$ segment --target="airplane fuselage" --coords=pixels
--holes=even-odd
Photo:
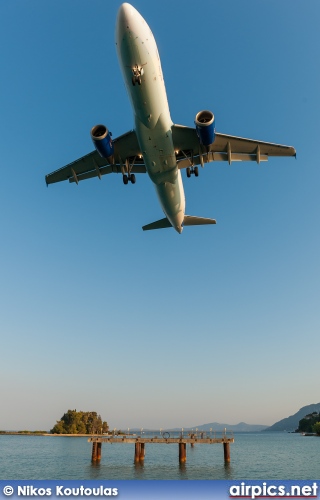
[[[186,226],[199,226],[216,224],[216,220],[212,218],[185,215],[185,198],[180,169],[185,169],[187,178],[199,175],[198,165],[203,166],[212,162],[224,161],[229,163],[247,161],[260,163],[268,160],[269,156],[295,156],[296,152],[294,147],[224,134],[216,132],[214,114],[209,110],[202,110],[197,113],[194,120],[195,127],[172,124],[157,45],[150,27],[136,9],[126,2],[120,6],[117,17],[116,30],[116,46],[120,65],[134,114],[134,129],[113,139],[111,133],[104,124],[99,124],[92,127],[90,134],[96,150],[45,176],[46,184],[68,180],[77,184],[83,180],[114,173],[122,173],[123,184],[136,183],[135,174],[148,173],[157,193],[159,201],[165,215],[162,219],[143,225],[142,229],[146,231],[173,227],[179,234]]]
[[[116,27],[116,42],[118,58],[134,113],[135,129],[138,141],[148,174],[155,186],[161,206],[166,216],[174,228],[181,234],[185,211],[185,198],[181,175],[177,165],[171,130],[173,123],[171,119],[158,50],[152,31],[141,15],[130,4],[124,3],[119,9]]]

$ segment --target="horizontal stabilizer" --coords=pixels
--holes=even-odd
[[[216,224],[216,220],[215,219],[205,218],[195,216],[191,216],[185,215],[184,217],[183,226],[205,225],[210,224]],[[148,230],[152,230],[173,227],[167,218],[164,218],[144,226],[141,228],[145,231]]]
[[[203,225],[212,224],[216,224],[216,220],[215,219],[205,218],[194,216],[190,216],[186,215],[184,218],[183,226]]]
[[[157,229],[168,228],[172,227],[172,226],[168,219],[166,217],[164,218],[159,220],[144,226],[142,228],[144,231],[149,230],[153,230]]]

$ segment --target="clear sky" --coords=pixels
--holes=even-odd
[[[89,133],[92,126],[102,122],[117,136],[133,128],[133,116],[116,56],[114,34],[119,0],[14,0],[0,3],[1,86],[0,97],[1,169],[0,192],[0,329],[1,333],[0,392],[0,429],[50,429],[67,409],[99,412],[112,428],[145,427],[190,427],[210,422],[271,424],[294,413],[302,406],[320,401],[319,378],[319,243],[319,190],[320,186],[319,149],[320,111],[319,27],[320,3],[316,0],[208,1],[136,0],[134,5],[150,25],[158,44],[173,122],[192,127],[196,113],[205,108],[214,111],[218,132],[295,146],[298,158],[275,158],[266,163],[208,164],[197,179],[183,176],[188,214],[216,218],[217,226],[186,228],[181,236],[171,229],[143,233],[141,226],[163,217],[149,176],[138,176],[136,185],[124,186],[120,174],[78,184],[61,183],[45,187],[45,175],[93,150]]]

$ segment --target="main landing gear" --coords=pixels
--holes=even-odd
[[[193,167],[187,167],[186,170],[187,177],[190,178],[192,174],[194,174],[196,178],[197,177],[199,176],[199,171],[197,166]]]
[[[136,180],[135,174],[131,173],[132,174],[123,174],[123,182],[126,186],[127,185],[129,181],[133,184],[135,184]]]
[[[120,157],[121,170],[123,177],[123,182],[126,186],[129,182],[129,181],[133,184],[137,183],[136,182],[136,177],[134,173],[132,173],[132,170],[134,166],[136,158],[136,156],[132,159],[132,163],[130,162],[131,158],[126,158],[124,165]]]

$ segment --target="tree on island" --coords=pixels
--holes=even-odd
[[[320,422],[317,422],[317,423],[313,425],[313,432],[320,436]]]
[[[320,434],[320,413],[316,412],[307,415],[302,419],[299,422],[299,426],[297,430],[299,432],[305,432],[310,433],[314,432],[318,434]]]
[[[108,432],[109,427],[106,421],[102,421],[101,416],[94,412],[87,412],[72,410],[68,410],[50,431],[50,433],[54,434],[91,434],[104,433]]]

